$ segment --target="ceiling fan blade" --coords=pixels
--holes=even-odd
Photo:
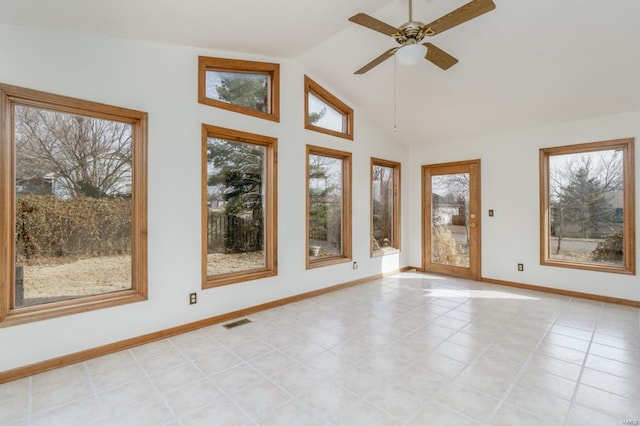
[[[394,54],[398,49],[396,46],[396,48],[392,48],[388,50],[355,72],[353,74],[363,74],[370,70],[381,63],[389,58],[394,55]]]
[[[368,15],[363,13],[359,13],[349,18],[349,22],[350,21],[368,28],[390,36],[399,32],[399,30],[394,27]]]
[[[496,7],[492,0],[474,0],[424,26],[425,31],[429,36],[441,33],[451,28],[475,18],[492,10]]]
[[[444,51],[434,45],[430,43],[424,43],[423,45],[427,47],[427,52],[425,58],[437,66],[444,70],[447,70],[458,62],[458,60]]]

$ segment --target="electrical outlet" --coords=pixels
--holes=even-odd
[[[518,263],[517,266],[518,271],[524,271],[524,267],[523,263]]]
[[[197,293],[194,292],[189,294],[189,304],[192,305],[197,303]]]
[[[352,266],[354,270],[357,270],[358,268],[358,263],[354,261]]]

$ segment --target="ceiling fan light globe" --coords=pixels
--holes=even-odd
[[[411,45],[406,45],[398,49],[395,55],[399,63],[404,66],[414,66],[420,62],[424,57],[426,48],[421,44],[409,44]]]

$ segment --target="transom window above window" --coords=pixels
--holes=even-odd
[[[199,61],[199,87],[198,94],[199,102],[208,105],[274,121],[279,121],[279,64],[229,59],[200,56]]]
[[[343,102],[316,83],[307,76],[305,76],[305,128],[311,130],[335,136],[353,140],[353,110]]]
[[[635,241],[634,232],[635,216],[634,211],[633,138],[542,149],[540,153],[541,181],[541,264],[631,274],[635,274]]]

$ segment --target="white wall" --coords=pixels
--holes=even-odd
[[[353,142],[308,131],[303,128],[303,74],[315,78],[312,71],[302,69],[297,63],[276,58],[248,57],[231,53],[28,29],[20,27],[0,26],[0,82],[149,112],[149,190],[148,194],[149,226],[149,297],[148,301],[0,329],[0,372],[18,367],[293,295],[393,270],[408,265],[408,201],[403,207],[403,236],[405,248],[401,254],[371,259],[369,253],[369,160],[373,156],[403,162],[403,200],[408,200],[408,150],[388,142],[388,136],[360,114],[355,104],[355,138]],[[202,123],[278,137],[279,276],[202,291],[200,287],[200,148]],[[307,143],[353,152],[353,257],[360,269],[353,271],[350,263],[305,271],[305,147]],[[281,63],[281,123],[276,123],[197,104],[197,55],[219,56]],[[198,291],[198,305],[188,305],[188,293]],[[331,92],[330,82],[316,80]]]
[[[411,174],[411,199],[421,200],[420,165],[481,158],[482,277],[640,301],[640,282],[636,276],[579,270],[539,265],[539,148],[632,137],[640,135],[640,111],[623,114],[504,134],[497,134],[437,144],[424,144],[421,149],[412,150],[412,158],[408,169]],[[410,243],[410,263],[414,266],[421,266],[421,240],[415,237]],[[410,229],[417,230],[421,227],[421,216],[420,205],[414,202],[411,207]],[[636,216],[640,215],[638,204],[640,197],[636,192]],[[524,272],[517,272],[517,263],[524,263]],[[488,217],[487,209],[494,209],[495,217]],[[637,148],[635,163],[640,164]],[[636,173],[636,191],[640,186]]]

